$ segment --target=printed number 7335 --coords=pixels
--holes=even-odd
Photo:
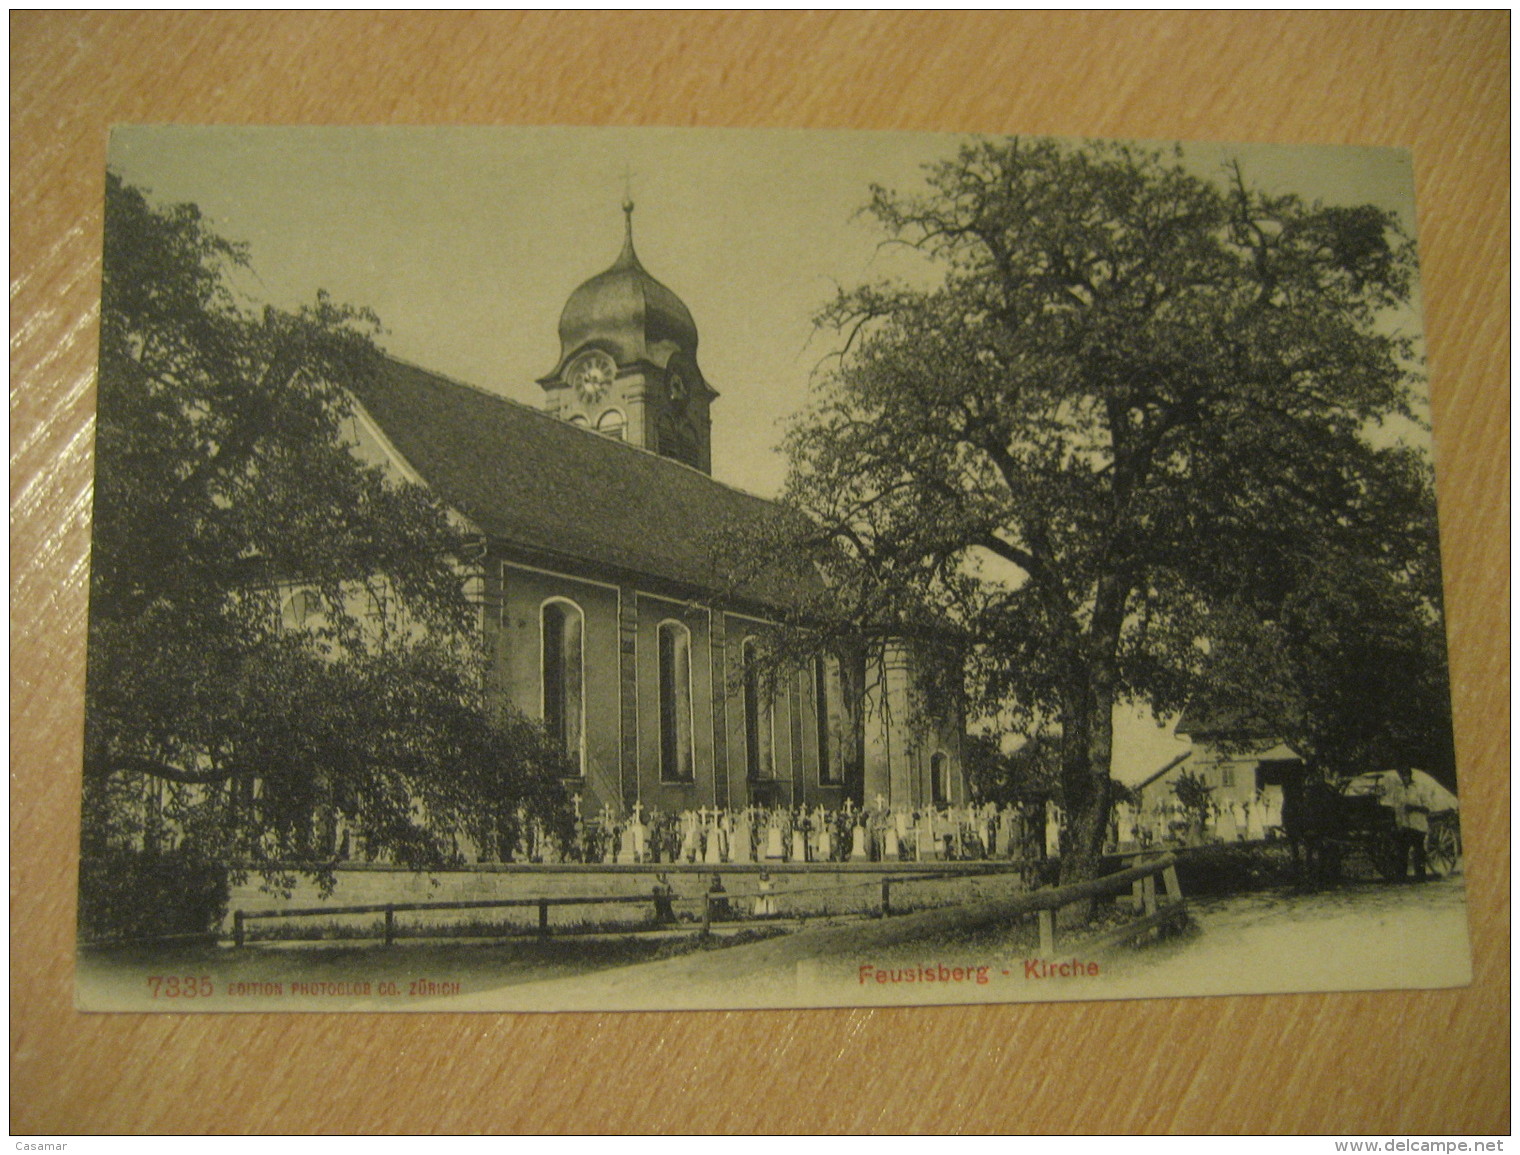
[[[213,983],[209,976],[150,976],[147,980],[153,998],[185,998],[210,997],[213,993]]]

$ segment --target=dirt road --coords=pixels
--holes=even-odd
[[[1130,954],[1115,962],[1113,986],[1146,994],[1152,987],[1177,985],[1195,994],[1444,987],[1465,984],[1471,977],[1464,888],[1460,875],[1430,883],[1399,886],[1376,883],[1348,886],[1315,894],[1273,891],[1202,902],[1192,908],[1200,932],[1184,941]]]
[[[941,1004],[1461,986],[1471,979],[1464,890],[1459,876],[1420,886],[1356,885],[1308,896],[1278,890],[1204,902],[1193,907],[1195,930],[1170,942],[1091,957],[1060,944],[1049,958],[1033,957],[1028,926],[929,934],[919,940],[884,941],[868,923],[855,940],[846,929],[829,934],[810,948],[805,936],[695,955],[516,988],[513,994],[543,1008],[639,1007],[664,1008]],[[483,992],[474,999],[487,1007],[504,992]]]

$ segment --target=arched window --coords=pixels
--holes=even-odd
[[[658,421],[658,452],[665,456],[693,465],[698,465],[698,436],[689,422],[677,416],[666,414]]]
[[[673,621],[661,622],[658,628],[659,721],[661,745],[661,780],[686,782],[694,780],[694,771],[690,633],[685,626]]]
[[[773,714],[771,686],[761,671],[757,642],[752,638],[744,640],[741,650],[747,776],[751,779],[771,778],[774,773],[773,744]]]
[[[950,801],[949,762],[945,754],[940,751],[932,756],[930,765],[932,800],[935,805],[947,805]]]
[[[587,418],[580,414],[575,414],[568,417],[568,422],[573,425],[584,428],[589,428],[589,422]]]
[[[301,589],[293,592],[283,603],[281,614],[281,622],[283,629],[292,631],[302,630],[319,624],[324,612],[324,606],[320,595],[315,590]]]
[[[812,675],[815,712],[817,751],[820,783],[830,784],[839,782],[842,778],[841,742],[838,730],[838,710],[841,696],[837,660],[824,655],[814,657]]]
[[[626,418],[619,409],[609,409],[599,417],[596,428],[599,433],[618,440],[623,440],[625,435]]]
[[[550,600],[541,609],[543,720],[551,736],[565,753],[577,774],[583,773],[584,693],[583,638],[583,613],[576,604],[563,600]]]

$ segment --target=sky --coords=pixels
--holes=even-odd
[[[108,164],[158,204],[195,202],[217,233],[249,245],[251,266],[235,283],[248,302],[291,307],[310,302],[322,288],[340,302],[371,307],[386,327],[381,342],[393,355],[532,406],[543,404],[537,378],[551,371],[558,357],[557,316],[574,287],[611,265],[622,243],[624,192],[635,201],[634,242],[644,267],[685,301],[699,327],[699,366],[720,396],[713,407],[713,476],[761,496],[775,496],[786,474],[778,447],[786,420],[805,406],[816,368],[836,346],[832,334],[816,332],[812,320],[839,288],[894,277],[926,283],[934,271],[902,247],[881,245],[882,233],[861,212],[873,183],[906,192],[922,188],[922,166],[951,156],[964,137],[936,134],[651,128],[284,128],[141,126],[114,130]],[[1373,203],[1397,213],[1414,235],[1413,170],[1407,152],[1379,148],[1196,144],[1184,147],[1184,164],[1210,177],[1235,157],[1254,186],[1332,203]],[[1143,722],[1127,727],[1115,773],[1132,780],[1183,749],[1165,732]],[[1418,299],[1390,323],[1418,337]]]

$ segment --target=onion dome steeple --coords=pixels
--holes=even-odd
[[[710,472],[710,402],[716,396],[697,365],[698,332],[691,313],[681,299],[644,269],[633,246],[632,199],[624,197],[625,235],[620,253],[609,268],[578,286],[569,296],[559,319],[560,355],[553,370],[537,382],[545,389],[547,408],[570,422],[585,425]]]
[[[645,358],[663,369],[672,352],[679,350],[694,358],[699,340],[692,314],[678,296],[644,269],[634,247],[632,223],[634,203],[626,198],[622,206],[625,217],[625,239],[618,257],[607,270],[583,283],[571,293],[561,314],[558,329],[561,345],[560,362],[541,384],[561,374],[568,361],[587,344],[592,342],[612,353],[620,365]]]

